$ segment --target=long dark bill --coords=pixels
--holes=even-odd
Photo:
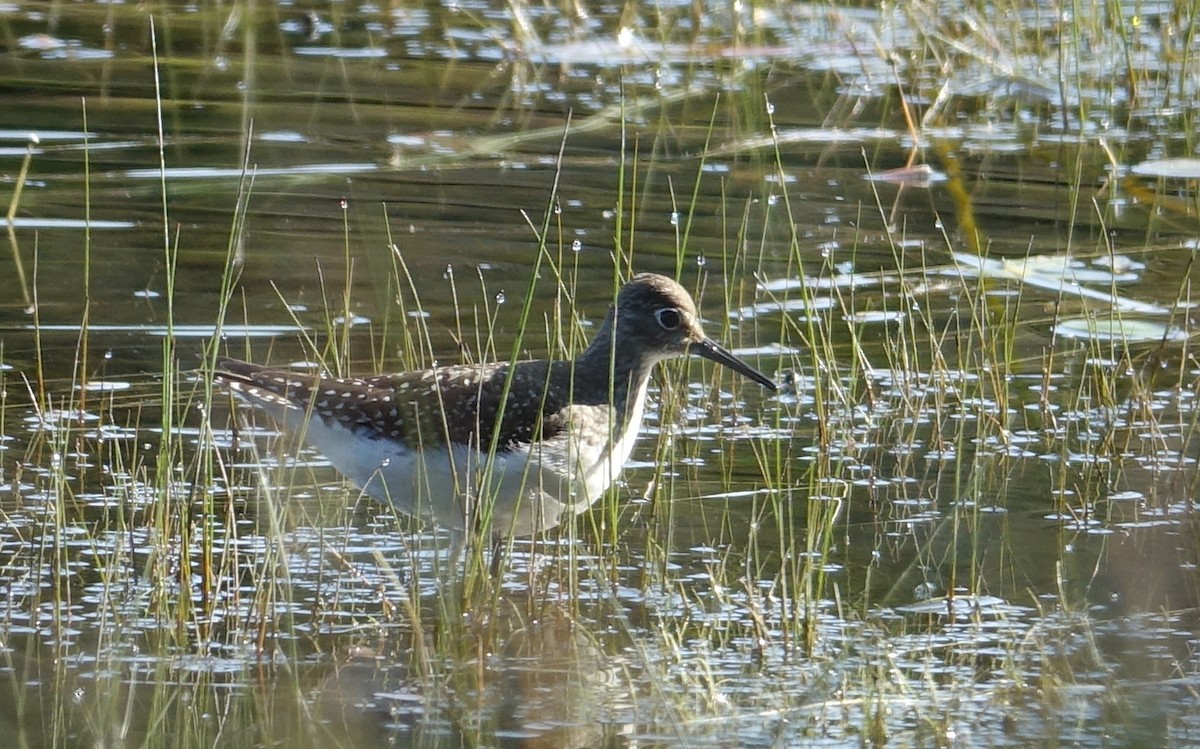
[[[706,338],[692,345],[691,351],[705,358],[729,368],[736,372],[753,380],[774,392],[777,388],[776,384],[769,378],[709,338]]]

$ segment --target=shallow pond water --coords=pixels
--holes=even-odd
[[[569,746],[890,745],[1200,745],[1200,546],[1197,517],[1198,363],[1192,352],[1196,234],[1193,18],[1169,3],[1082,5],[1073,18],[1018,4],[999,22],[983,10],[794,4],[520,5],[81,4],[0,6],[0,177],[12,202],[0,271],[0,715],[19,745],[514,745]],[[200,376],[213,350],[280,365],[317,362],[361,375],[431,364],[577,353],[630,270],[671,273],[697,295],[709,332],[782,383],[774,397],[697,361],[669,365],[655,383],[646,432],[620,483],[594,512],[547,538],[514,540],[492,577],[490,548],[451,570],[446,538],[357,495],[316,452],[297,447]]]

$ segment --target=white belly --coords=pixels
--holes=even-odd
[[[496,534],[528,535],[550,529],[583,511],[602,496],[620,474],[633,449],[642,423],[645,385],[633,397],[633,410],[622,434],[614,434],[617,424],[579,438],[578,422],[552,439],[499,452],[492,457],[463,445],[432,445],[417,450],[389,439],[375,439],[319,417],[305,419],[299,409],[288,409],[275,416],[283,418],[285,428],[299,432],[339,471],[374,498],[392,505],[402,512],[425,519],[456,533],[488,526]],[[591,415],[596,407],[573,407],[579,420]]]
[[[487,526],[498,535],[529,535],[555,527],[593,504],[618,476],[633,447],[637,431],[627,430],[627,436],[614,444],[614,452],[607,457],[566,447],[566,437],[502,452],[490,457],[465,446],[432,446],[416,450],[388,440],[366,438],[339,425],[313,419],[304,436],[337,469],[375,499],[389,503],[402,512],[426,519],[454,533]]]

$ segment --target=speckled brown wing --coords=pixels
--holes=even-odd
[[[547,386],[548,376],[554,369],[571,367],[568,362],[523,361],[513,365],[512,381],[508,384],[509,364],[452,366],[419,372],[373,377],[364,381],[375,391],[391,392],[407,419],[407,438],[427,444],[432,440],[467,445],[483,450],[490,450],[494,440],[497,451],[508,451],[536,441],[550,439],[566,429],[565,409],[570,404],[570,392],[566,388]],[[501,403],[505,406],[503,419],[497,421]]]
[[[372,439],[393,439],[413,447],[440,445],[450,442],[484,449],[490,449],[501,403],[507,404],[495,449],[505,452],[531,442],[551,438],[566,428],[565,410],[571,393],[562,388],[546,387],[548,367],[570,367],[566,362],[519,362],[505,396],[508,365],[456,366],[362,379],[324,377],[268,368],[231,358],[219,360],[214,376],[285,424],[289,421],[289,412],[311,413],[316,417]]]

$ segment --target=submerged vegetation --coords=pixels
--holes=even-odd
[[[263,6],[237,3],[190,6],[22,5],[0,11],[6,34],[0,129],[10,251],[0,262],[0,714],[14,746],[728,745],[1200,745],[1199,365],[1192,350],[1197,210],[1195,8],[1183,3],[864,4],[583,5]],[[618,487],[578,522],[537,538],[510,538],[498,560],[480,543],[461,567],[448,563],[447,538],[361,496],[315,455],[237,410],[206,376],[219,353],[354,374],[578,352],[623,279],[642,269],[675,274],[699,301],[710,333],[776,376],[783,393],[770,398],[696,362],[670,368],[657,384],[649,429]]]

